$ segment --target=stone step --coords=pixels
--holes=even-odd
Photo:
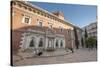
[[[62,49],[58,49],[54,51],[43,51],[43,54],[40,56],[37,55],[32,51],[19,52],[18,55],[13,55],[13,57],[15,61],[18,60],[26,59],[30,58],[43,57],[45,58],[46,57],[61,56],[66,55],[72,52],[69,50]]]
[[[71,51],[68,51],[59,49],[59,50],[54,51],[50,52],[44,51],[46,52],[43,52],[42,56],[49,56],[47,57],[52,56],[58,56],[65,55],[71,53]]]

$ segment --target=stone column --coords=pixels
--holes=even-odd
[[[60,49],[60,44],[61,40],[59,39],[58,38],[58,43]]]
[[[46,36],[45,41],[45,49],[47,49],[48,45],[48,38]]]
[[[34,45],[35,43],[35,48],[40,48],[38,47],[39,45],[39,39],[40,41],[39,37],[35,37],[35,41]]]

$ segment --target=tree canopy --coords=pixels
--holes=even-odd
[[[86,44],[87,46],[92,48],[93,47],[96,45],[96,39],[92,37],[88,37],[87,39],[86,37]]]

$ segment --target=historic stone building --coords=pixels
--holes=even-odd
[[[75,26],[67,21],[67,20],[64,19],[64,17],[63,13],[58,11],[53,13],[51,13],[45,10],[34,5],[27,2],[21,1],[12,1],[11,4],[11,22],[12,20],[11,24],[12,40],[12,50],[15,51],[29,49],[34,49],[34,48],[47,50],[52,48],[53,49],[60,49],[71,48],[75,48],[75,39],[74,30]],[[80,43],[81,43],[80,39],[79,42]],[[77,28],[77,29],[81,30],[78,28]]]

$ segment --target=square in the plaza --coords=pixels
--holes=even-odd
[[[95,5],[88,5],[76,4],[58,3],[39,2],[29,1],[16,0],[12,0],[10,3],[11,11],[11,51],[11,66],[20,66],[35,65],[54,64],[69,63],[88,62],[93,61],[97,61],[97,22],[98,18],[97,13],[97,6]]]

